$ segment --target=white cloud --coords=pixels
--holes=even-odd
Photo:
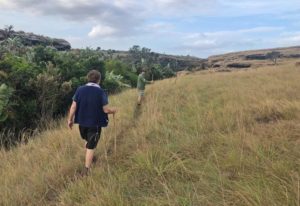
[[[230,40],[231,41],[239,41],[239,39],[245,39],[242,37],[251,37],[256,34],[269,33],[271,33],[275,31],[284,31],[284,27],[256,27],[254,28],[245,29],[237,30],[228,30],[213,32],[193,33],[191,33],[187,34],[183,37],[190,42],[192,42],[197,45],[199,43],[196,43],[202,41],[206,42],[210,42],[215,41],[222,42]]]
[[[92,1],[84,0],[54,0],[42,1],[38,0],[16,1],[0,0],[0,9],[9,9],[40,16],[58,16],[63,18],[68,21],[89,24],[93,24],[95,28],[92,29],[91,35],[97,34],[104,35],[115,33],[118,31],[124,35],[128,35],[133,33],[136,27],[142,25],[144,18],[139,10],[140,3],[138,1],[126,0],[111,0],[113,1],[97,0]],[[101,28],[96,25],[106,25]]]
[[[14,9],[19,11],[45,15],[59,15],[69,20],[78,21],[92,20],[96,22],[100,21],[104,24],[121,22],[126,24],[127,22],[132,23],[131,26],[135,26],[133,24],[157,15],[165,17],[188,17],[208,15],[223,15],[228,14],[237,16],[246,14],[269,13],[278,13],[278,11],[289,11],[292,9],[300,9],[300,0],[289,0],[288,2],[285,0],[242,0],[184,0],[146,0],[142,1],[138,0],[92,0],[49,0],[45,1],[35,0],[18,1],[4,0],[0,0],[0,8],[9,9]]]
[[[101,25],[97,25],[98,26],[94,26],[92,29],[88,34],[88,36],[93,38],[100,37],[108,37],[117,33],[117,29],[113,28],[113,27]]]
[[[284,29],[284,27],[256,27],[254,28],[239,30],[236,32],[243,33],[266,33],[270,32],[283,31]]]
[[[158,22],[156,23],[150,24],[145,26],[145,31],[149,32],[158,33],[169,32],[173,30],[174,29],[174,25],[166,22]]]
[[[221,12],[221,15],[225,13],[230,16],[248,15],[261,14],[274,14],[276,15],[283,12],[288,12],[292,10],[299,9],[300,7],[300,1],[298,0],[245,0],[219,0],[220,5],[224,12]]]
[[[209,55],[221,51],[228,51],[246,49],[251,49],[257,47],[263,47],[268,45],[299,44],[299,34],[295,33],[291,34],[280,35],[285,28],[278,26],[265,26],[268,25],[283,25],[276,23],[276,19],[272,22],[257,22],[256,24],[236,26],[232,23],[230,29],[224,29],[225,21],[232,17],[249,16],[257,19],[256,14],[273,15],[283,19],[292,19],[296,22],[298,22],[300,6],[300,0],[184,0],[107,0],[49,0],[45,1],[37,0],[0,0],[0,10],[11,10],[23,13],[37,15],[41,20],[43,16],[59,18],[66,22],[73,22],[74,27],[78,27],[76,34],[68,34],[71,36],[80,36],[83,42],[90,42],[95,41],[99,44],[111,43],[112,39],[118,42],[121,48],[121,42],[128,39],[135,44],[148,41],[148,45],[152,45],[158,47],[180,48],[184,51],[190,51],[194,54],[203,55]],[[225,17],[224,24],[222,29],[208,26],[210,22],[203,22],[199,23],[199,28],[189,28],[188,25],[197,25],[200,17],[213,17],[218,21],[223,19],[219,17]],[[272,34],[273,38],[267,37],[262,37],[262,34]],[[79,42],[81,40],[69,38],[73,42]],[[127,45],[129,41],[127,41],[122,44]],[[205,25],[200,28],[200,24]],[[181,25],[177,24],[180,20]],[[63,25],[60,21],[59,25]],[[81,29],[81,33],[77,31]],[[233,27],[237,28],[235,31]]]
[[[281,34],[279,38],[275,39],[272,43],[279,46],[295,46],[295,45],[299,46],[300,44],[300,31],[295,31],[297,32],[286,32]]]
[[[94,25],[106,25],[117,30],[123,35],[131,35],[136,33],[136,29],[144,29],[151,28],[146,23],[149,18],[157,17],[158,18],[169,18],[181,20],[182,17],[187,18],[198,16],[214,16],[231,15],[236,16],[248,14],[267,13],[275,13],[279,11],[288,11],[291,9],[300,9],[300,0],[294,0],[265,0],[264,1],[258,0],[188,0],[146,0],[142,1],[138,0],[77,0],[49,0],[45,1],[35,0],[18,1],[4,0],[0,0],[0,9],[11,9],[36,15],[59,16],[71,21],[80,22],[88,22]],[[111,29],[105,28],[106,33],[114,33]],[[158,22],[154,22],[152,26],[159,26],[160,19]]]
[[[184,0],[186,1],[178,0],[152,0],[147,1],[148,6],[147,6],[149,13],[155,13],[167,17],[171,15],[174,17],[185,17],[189,16],[200,15],[200,16],[214,12],[215,8],[218,4],[217,0]]]
[[[234,51],[241,50],[240,48],[251,49],[263,48],[265,46],[267,47],[271,42],[260,37],[261,33],[266,35],[271,34],[275,31],[277,32],[284,31],[284,28],[280,27],[256,27],[254,28],[245,29],[237,30],[228,30],[213,32],[191,33],[181,33],[181,45],[178,46],[178,48],[188,50],[192,53],[200,53],[205,56],[213,55],[217,53]]]

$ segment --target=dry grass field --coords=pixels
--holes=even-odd
[[[136,90],[129,90],[110,98],[111,104],[119,107],[119,112],[114,120],[111,116],[109,127],[104,130],[96,152],[98,159],[94,165],[90,176],[84,177],[79,176],[84,160],[84,148],[77,129],[68,130],[64,121],[55,129],[50,129],[28,143],[8,151],[0,151],[0,205],[14,206],[25,205],[98,206],[147,205],[213,206],[217,205],[266,206],[300,206],[300,69],[291,61],[272,66],[244,71],[210,73],[206,71],[157,82],[147,88],[145,103],[140,108],[136,108]]]

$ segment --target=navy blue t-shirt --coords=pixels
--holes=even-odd
[[[98,85],[89,83],[89,84],[79,87],[76,92],[73,98],[73,101],[75,101],[77,106],[76,108],[75,117],[75,123],[77,123],[82,126],[89,127],[99,127],[97,126],[103,127],[107,126],[108,120],[107,115],[103,110],[103,106],[107,105],[108,103],[108,99],[106,94],[103,89],[101,89]]]

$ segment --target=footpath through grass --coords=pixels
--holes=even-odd
[[[111,99],[111,104],[118,106],[120,111],[115,120],[111,119],[110,125],[103,133],[97,149],[98,162],[94,165],[91,176],[79,178],[78,173],[83,163],[83,146],[76,127],[72,132],[63,125],[55,131],[47,131],[39,138],[8,152],[0,151],[0,205],[117,205],[255,205],[291,205],[300,206],[300,70],[291,63],[282,66],[227,73],[215,73],[201,72],[191,75],[172,79],[157,82],[146,91],[147,100],[140,109],[135,108],[136,91],[127,91]]]

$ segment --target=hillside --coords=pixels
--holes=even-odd
[[[160,64],[165,66],[169,64],[172,69],[172,70],[176,71],[187,70],[203,70],[207,61],[208,60],[200,58],[191,56],[175,55],[163,54],[155,52],[150,52],[150,50],[148,56],[151,56],[153,62]],[[130,52],[130,51],[107,50],[99,50],[106,56],[111,56],[112,59],[118,59],[129,63],[134,61]]]
[[[258,50],[246,51],[236,52],[225,54],[212,56],[207,59],[208,63],[207,64],[211,67],[219,69],[230,68],[257,68],[262,66],[275,65],[271,60],[269,55],[273,52],[278,53],[278,62],[293,59],[300,59],[300,46],[297,47],[290,47],[278,48]]]
[[[90,176],[81,178],[79,174],[84,158],[83,153],[84,149],[77,129],[67,130],[65,120],[57,129],[50,129],[26,144],[9,151],[0,150],[0,205],[73,205],[173,205],[269,205],[299,205],[300,163],[300,83],[299,67],[295,67],[295,61],[284,61],[278,66],[267,66],[254,70],[244,70],[227,73],[215,73],[204,71],[181,77],[159,81],[148,87],[145,104],[139,109],[135,108],[136,90],[129,90],[111,97],[110,102],[119,108],[119,112],[115,120],[111,118],[110,126],[104,131],[97,149],[97,161]],[[114,146],[114,140],[118,143]]]
[[[8,39],[19,38],[22,44],[30,47],[40,45],[53,47],[60,51],[65,51],[71,49],[71,44],[67,41],[63,39],[53,38],[46,36],[35,34],[31,32],[18,31],[14,31],[12,26],[4,29],[0,29],[0,45],[1,47],[1,42]],[[153,63],[160,64],[166,66],[171,64],[174,71],[178,71],[188,69],[192,69],[196,70],[203,69],[202,65],[205,61],[205,59],[190,56],[170,55],[166,54],[162,54],[155,52],[150,52],[150,49],[146,48],[147,53],[139,58],[139,61],[141,57],[146,58],[151,57]],[[102,54],[105,59],[112,59],[121,60],[128,63],[132,63],[138,60],[132,57],[129,51],[123,51],[108,49],[110,50],[104,50],[99,47],[98,46],[97,51]],[[75,51],[80,49],[73,48],[74,52]],[[96,45],[92,46],[96,48]]]
[[[164,67],[170,67],[174,72],[185,70],[201,70],[206,69],[227,70],[249,68],[257,68],[263,66],[267,66],[275,64],[271,60],[269,54],[272,52],[278,52],[278,62],[288,59],[300,59],[300,46],[279,48],[256,50],[236,52],[212,56],[206,58],[202,58],[186,55],[187,56],[179,55],[162,54],[160,53],[151,51],[151,49],[135,45],[127,51],[123,51],[110,49],[106,50],[102,49],[97,45],[93,45],[93,47],[97,47],[96,51],[105,59],[119,60],[127,64],[135,64],[143,59],[150,65],[158,64]],[[40,45],[53,47],[60,51],[71,50],[73,52],[77,52],[81,49],[71,48],[71,44],[67,41],[63,39],[59,39],[22,31],[15,31],[11,28],[7,28],[5,29],[0,29],[0,42],[8,39],[9,38],[19,38],[24,45],[30,47]],[[130,51],[133,47],[140,49],[137,54],[133,55]],[[135,65],[138,67],[141,65]]]

